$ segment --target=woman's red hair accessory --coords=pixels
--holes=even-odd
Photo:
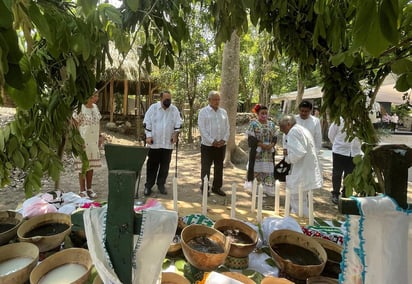
[[[252,110],[252,112],[257,114],[261,108],[261,105],[260,104],[256,104]]]

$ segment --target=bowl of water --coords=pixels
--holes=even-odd
[[[50,284],[61,283],[82,284],[88,281],[93,263],[89,251],[81,248],[70,248],[58,252],[48,257],[33,269],[30,275],[30,284]]]
[[[23,223],[23,218],[22,214],[19,213],[14,211],[8,210],[6,211],[0,211],[0,246],[6,244],[17,236],[17,230],[19,226]]]
[[[217,220],[213,227],[223,233],[230,240],[231,244],[229,255],[235,257],[239,258],[246,257],[255,249],[257,242],[258,238],[258,234],[255,230],[245,223],[239,220],[233,219],[221,219]]]
[[[280,271],[295,279],[302,280],[306,280],[307,278],[320,275],[324,268],[327,260],[327,255],[325,250],[318,241],[302,233],[290,230],[275,230],[270,234],[269,241],[269,246],[271,255],[277,266],[279,267]]]
[[[230,243],[229,239],[225,237],[225,235],[216,229],[202,225],[193,224],[183,228],[181,235],[181,243],[183,252],[186,259],[191,265],[202,271],[210,271],[214,270],[224,263],[229,252],[230,247]]]
[[[29,243],[15,243],[11,244],[8,244],[0,247],[0,283],[6,283],[21,284],[26,283],[29,279],[30,274],[33,269],[37,265],[39,257],[39,250],[37,246],[33,244]]]
[[[18,238],[22,242],[28,242],[36,244],[39,248],[40,252],[48,251],[57,247],[61,244],[66,236],[70,234],[72,224],[70,215],[61,213],[48,213],[33,217],[26,221],[18,228],[17,233]]]

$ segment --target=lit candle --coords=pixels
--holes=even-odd
[[[231,206],[231,218],[234,219],[236,215],[236,185],[234,182],[232,185]]]
[[[203,215],[207,215],[207,210],[208,188],[208,179],[206,174],[204,178],[203,190],[202,207],[202,213]]]
[[[309,212],[309,225],[312,226],[314,225],[314,215],[313,208],[314,210],[313,205],[313,191],[311,190],[309,190],[308,193]]]
[[[253,181],[252,186],[252,199],[251,208],[251,212],[254,213],[256,208],[256,196],[257,186],[257,182],[256,177]]]
[[[279,181],[277,180],[275,180],[275,185],[274,183],[275,189],[275,198],[274,213],[275,215],[279,215],[280,198],[279,185]]]
[[[177,176],[173,177],[173,207],[176,212],[178,211],[177,202],[178,198],[177,187],[177,177],[175,177]]]
[[[298,192],[298,215],[299,217],[303,217],[303,191],[301,187],[299,187]]]
[[[259,224],[262,220],[262,212],[263,194],[263,186],[261,183],[258,187],[258,201],[257,221]]]
[[[290,213],[290,198],[291,198],[290,194],[290,190],[287,188],[286,188],[285,205],[285,217],[288,217]]]

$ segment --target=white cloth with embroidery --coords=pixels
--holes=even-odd
[[[175,211],[152,209],[142,211],[143,216],[140,236],[135,234],[134,243],[134,247],[135,261],[133,271],[133,284],[156,284],[162,269],[162,264],[176,231],[178,215]],[[105,246],[107,205],[106,207],[89,209],[85,210],[83,217],[88,247],[94,264],[101,279],[105,284],[121,284],[114,270]]]
[[[408,261],[408,234],[410,218],[408,212],[399,207],[389,196],[380,196],[376,197],[356,198],[361,216],[348,215],[345,225],[348,234],[345,236],[342,265],[341,263],[342,272],[339,279],[339,283],[352,284],[358,284],[362,283],[369,284],[408,283]]]

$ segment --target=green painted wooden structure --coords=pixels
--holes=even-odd
[[[133,242],[134,235],[140,234],[141,224],[142,219],[140,214],[135,213],[134,208],[135,187],[137,179],[140,177],[141,170],[145,161],[149,148],[144,147],[109,144],[105,144],[105,152],[109,173],[108,179],[109,185],[108,206],[106,224],[106,247],[115,271],[119,279],[123,283],[132,283]]]
[[[378,174],[383,176],[384,188],[384,193],[394,199],[402,209],[410,209],[412,205],[407,203],[408,172],[408,168],[412,166],[412,148],[405,145],[389,144],[387,145],[381,145],[374,148],[371,152],[371,161],[375,170],[379,173]],[[359,215],[359,209],[356,200],[348,198],[340,198],[338,206],[339,210],[342,214]]]

